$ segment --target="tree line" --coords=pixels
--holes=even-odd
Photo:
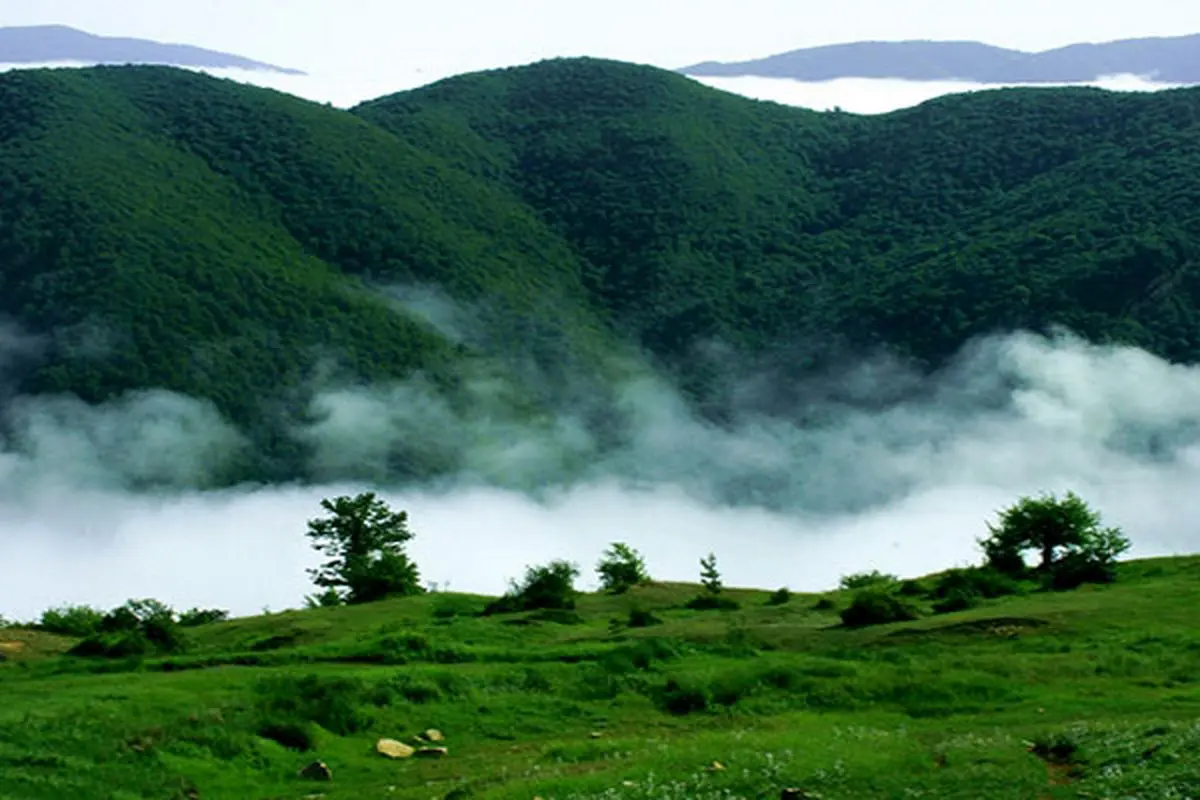
[[[1117,579],[1118,560],[1132,545],[1120,528],[1103,525],[1101,515],[1073,491],[1060,498],[1052,494],[1022,497],[988,524],[989,535],[978,542],[984,558],[976,565],[951,569],[930,578],[902,580],[897,576],[874,571],[842,576],[839,589],[853,593],[840,614],[844,626],[855,627],[912,620],[922,615],[917,601],[928,600],[935,615],[967,610],[987,599],[1033,591],[1066,591],[1087,583],[1108,583]],[[310,609],[367,603],[425,593],[418,566],[406,550],[414,537],[406,511],[394,509],[373,491],[321,500],[324,515],[309,520],[306,533],[314,549],[328,559],[308,572],[318,592],[304,599]],[[47,609],[33,628],[83,638],[70,652],[77,656],[126,657],[178,652],[186,646],[180,629],[226,620],[229,613],[218,609],[195,609],[179,614],[157,600],[133,600],[107,613],[83,605]],[[577,605],[579,565],[556,559],[546,564],[528,566],[522,579],[511,579],[507,592],[487,604],[480,613],[485,616],[533,611],[571,613]],[[602,592],[618,596],[652,581],[643,555],[627,543],[613,542],[594,566]],[[714,553],[700,559],[700,591],[684,605],[695,611],[733,611],[742,605],[727,592]],[[640,627],[660,622],[653,614],[634,603],[629,612],[629,626]],[[767,605],[791,603],[791,591],[784,586],[768,596]],[[832,610],[836,604],[827,595],[816,602],[818,610]]]

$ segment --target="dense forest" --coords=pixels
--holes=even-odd
[[[234,479],[297,477],[303,444],[286,433],[310,412],[308,399],[315,385],[351,385],[423,374],[452,398],[466,375],[481,370],[603,377],[618,355],[644,354],[716,418],[729,373],[779,362],[800,373],[846,355],[886,350],[931,370],[976,335],[1063,325],[1092,340],[1132,343],[1175,361],[1200,361],[1200,89],[1122,95],[1093,89],[1012,89],[946,97],[881,117],[811,112],[727,95],[667,71],[601,60],[570,59],[458,77],[343,111],[192,72],[154,67],[16,71],[0,76],[0,318],[43,346],[3,353],[4,396],[68,392],[94,404],[136,389],[162,388],[210,400],[254,439],[257,454]],[[459,338],[396,305],[395,287],[432,287],[471,310],[480,330]],[[518,403],[546,400],[537,383],[518,379]],[[713,362],[711,343],[738,357]]]

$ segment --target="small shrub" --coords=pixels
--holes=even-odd
[[[613,594],[621,594],[638,585],[650,581],[642,556],[634,549],[623,543],[614,543],[604,553],[596,568],[603,589]]]
[[[173,618],[163,617],[156,617],[142,621],[140,631],[151,644],[154,652],[161,654],[172,654],[182,652],[185,648],[185,640],[177,622]]]
[[[981,597],[978,593],[962,589],[952,589],[933,604],[933,611],[938,614],[951,613],[970,609],[979,605]]]
[[[175,654],[185,649],[185,641],[174,611],[159,601],[151,599],[131,600],[103,615],[92,634],[69,651],[70,655],[83,657],[134,658],[157,654]]]
[[[1070,765],[1076,758],[1080,749],[1078,743],[1068,735],[1058,734],[1048,737],[1042,737],[1035,741],[1030,749],[1032,753],[1048,763],[1060,765]]]
[[[829,611],[837,609],[837,602],[831,597],[827,596],[823,596],[816,601],[812,607],[814,611]]]
[[[933,598],[939,600],[945,599],[953,595],[973,595],[980,598],[996,598],[1020,593],[1022,589],[1021,583],[1009,576],[989,566],[949,570],[939,577],[932,591]]]
[[[433,683],[406,674],[402,674],[377,685],[370,691],[370,701],[377,706],[390,706],[400,702],[405,702],[420,705],[438,701],[444,696],[440,688]]]
[[[307,609],[312,610],[320,608],[327,608],[336,607],[346,604],[342,595],[337,589],[330,587],[319,593],[314,595],[307,595],[305,598],[305,605]]]
[[[576,593],[573,582],[580,572],[574,564],[559,560],[543,566],[529,567],[522,583],[511,582],[509,591],[506,595],[491,603],[484,610],[484,614],[496,614],[543,609],[574,609]]]
[[[68,655],[84,658],[107,658],[111,659],[132,658],[142,658],[153,654],[155,649],[149,640],[142,632],[136,630],[111,633],[97,634],[88,637],[69,650]]]
[[[922,581],[910,579],[900,583],[897,591],[901,596],[910,597],[921,597],[926,595],[929,591],[927,587]]]
[[[194,627],[221,622],[228,620],[230,615],[228,611],[217,609],[204,609],[194,608],[181,614],[178,621],[180,626],[185,627]]]
[[[361,681],[347,678],[334,678],[312,674],[298,678],[287,676],[274,676],[260,680],[255,687],[258,708],[262,717],[269,720],[280,719],[296,722],[312,722],[339,736],[350,735],[367,729],[372,723],[372,719],[361,707],[368,698],[366,687]]]
[[[707,709],[710,701],[708,694],[704,689],[697,687],[684,687],[674,679],[669,679],[658,693],[658,704],[667,712],[681,716],[703,711]]]
[[[438,599],[433,608],[433,615],[436,620],[447,621],[459,617],[467,617],[474,616],[483,610],[478,602],[470,598],[450,595],[444,595]]]
[[[312,751],[316,746],[316,736],[310,723],[291,721],[268,721],[260,725],[257,732],[260,737],[273,741],[288,749],[303,752]]]
[[[743,674],[728,674],[719,677],[712,685],[709,691],[712,703],[730,708],[735,705],[745,697],[752,693],[756,686],[751,680],[750,676]]]
[[[844,576],[840,580],[840,589],[852,591],[883,586],[891,586],[899,582],[898,576],[883,573],[874,570],[870,572],[856,573]]]
[[[628,620],[628,627],[633,628],[643,628],[661,624],[662,620],[657,617],[650,611],[636,606],[630,609]]]
[[[891,592],[876,587],[861,590],[855,594],[851,603],[841,614],[842,623],[848,627],[859,627],[912,620],[918,618],[917,610],[906,600]]]
[[[422,633],[400,632],[386,632],[376,637],[363,641],[352,651],[348,654],[349,659],[358,662],[388,664],[405,664],[417,662],[444,663],[466,663],[474,660],[475,656],[468,650],[453,644],[439,644],[431,641]]]
[[[789,603],[791,599],[791,594],[789,589],[783,587],[772,593],[766,601],[766,605],[771,606],[781,606]]]
[[[42,614],[36,627],[45,632],[74,637],[89,637],[99,632],[101,622],[105,616],[102,611],[83,605],[63,606],[46,610]]]
[[[658,638],[647,638],[611,652],[601,658],[600,664],[610,671],[615,673],[634,669],[643,671],[652,669],[656,663],[670,661],[680,656],[679,644],[670,640]]]
[[[508,593],[488,603],[482,612],[482,616],[488,616],[517,613],[523,610],[520,599],[514,594]]]
[[[740,608],[740,604],[731,598],[706,593],[698,595],[687,602],[684,606],[691,610],[704,611],[708,610],[727,611],[732,611]]]
[[[744,624],[732,623],[728,628],[717,651],[736,658],[744,658],[756,656],[765,646],[761,639],[754,635]]]

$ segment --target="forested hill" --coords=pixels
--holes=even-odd
[[[674,371],[696,395],[708,391],[693,346],[718,339],[746,355],[885,347],[935,365],[977,333],[1063,324],[1093,339],[1132,342],[1175,360],[1200,360],[1200,213],[1200,89],[1125,95],[1085,89],[1006,90],[944,98],[878,118],[804,111],[727,95],[668,71],[580,58],[464,76],[343,111],[189,72],[153,66],[17,72],[0,75],[0,312],[28,332],[48,335],[35,358],[4,360],[7,392],[73,392],[94,403],[140,387],[161,387],[207,398],[275,452],[273,476],[295,473],[296,453],[284,421],[304,416],[306,395],[319,380],[374,381],[424,371],[452,389],[464,363],[486,357],[593,366],[626,341],[639,345]],[[432,285],[483,314],[487,336],[453,340],[397,309],[382,287]]]
[[[1200,358],[1199,281],[1195,260],[1200,218],[1193,210],[1200,187],[1200,90],[1121,95],[1093,89],[1015,89],[946,97],[885,116],[821,114],[726,95],[665,72],[599,61],[572,60],[458,78],[363,105],[356,114],[517,194],[570,243],[588,266],[588,293],[610,317],[626,322],[655,353],[675,353],[697,338],[716,336],[754,350],[806,336],[883,344],[936,363],[976,333],[1062,323],[1093,338],[1135,342],[1174,359]]]

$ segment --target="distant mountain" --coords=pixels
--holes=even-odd
[[[755,76],[820,81],[842,78],[891,78],[924,81],[961,80],[988,84],[1013,83],[1071,83],[1091,81],[1107,75],[1133,74],[1168,83],[1200,84],[1200,34],[1180,37],[1131,39],[1101,44],[1078,44],[1036,53],[1000,48],[976,42],[938,41],[859,42],[802,49],[757,60],[734,63],[705,62],[678,70],[690,76]]]
[[[61,25],[0,28],[0,63],[17,64],[67,61],[97,64],[129,64],[170,65],[186,67],[234,68],[300,75],[304,72],[255,61],[242,57],[187,45],[167,44],[141,39],[98,36]]]

